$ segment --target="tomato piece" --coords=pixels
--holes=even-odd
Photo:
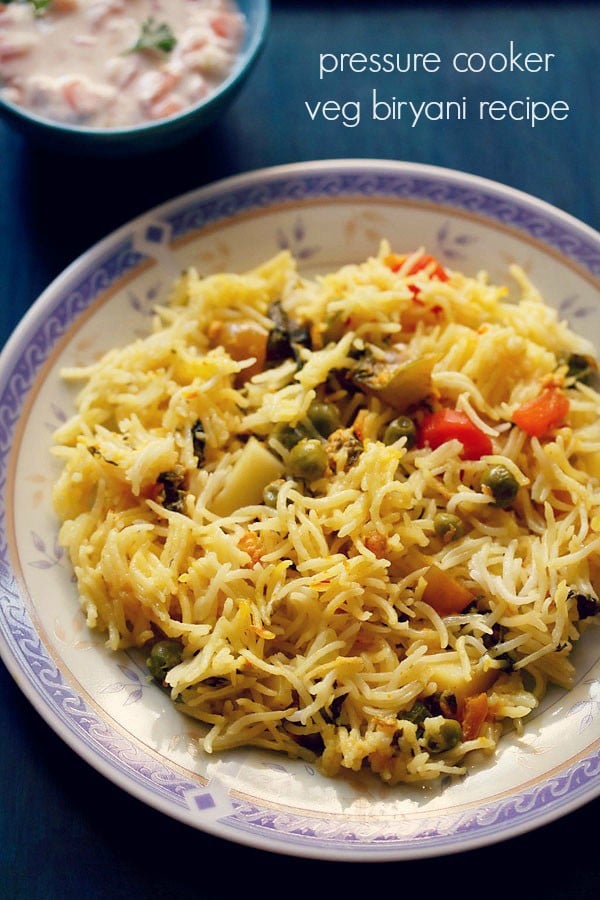
[[[420,424],[418,443],[420,447],[429,446],[432,450],[453,439],[459,440],[463,446],[461,459],[476,460],[493,452],[492,440],[482,430],[478,428],[464,412],[450,408],[443,408],[426,416]]]
[[[555,386],[550,386],[543,389],[538,396],[518,407],[513,414],[512,422],[532,437],[541,437],[547,434],[563,422],[569,413],[570,405],[568,398],[562,390]]]

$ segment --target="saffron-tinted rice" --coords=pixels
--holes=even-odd
[[[510,269],[515,300],[507,287],[445,269],[421,251],[397,257],[384,242],[376,256],[315,279],[302,278],[290,253],[281,253],[252,272],[201,277],[191,269],[178,280],[150,335],[111,351],[87,368],[64,371],[65,379],[82,383],[74,416],[57,432],[55,451],[65,465],[54,492],[61,542],[69,552],[89,627],[106,633],[108,648],[152,648],[169,640],[180,655],[164,674],[164,684],[179,709],[206,724],[205,752],[252,744],[316,762],[327,776],[368,767],[386,782],[423,781],[463,773],[472,750],[492,753],[507,726],[519,729],[552,683],[568,689],[575,677],[570,652],[587,624],[597,622],[600,542],[600,398],[593,385],[569,368],[569,360],[593,362],[591,346],[560,320],[517,266]],[[461,439],[452,436],[435,446],[419,438],[427,416],[441,409],[459,410],[489,443],[488,452],[467,459]],[[513,415],[545,391],[565,401],[567,411],[538,437],[513,424]],[[502,507],[484,478],[491,467],[500,467],[516,491],[510,503]],[[419,391],[405,406],[369,376],[387,368],[399,373],[398,390]],[[326,465],[308,476],[296,467],[294,447],[301,443]],[[338,418],[332,433],[314,428],[315,403],[333,406]],[[392,437],[388,425],[409,418],[416,435]],[[283,329],[287,350],[273,354],[273,334]]]

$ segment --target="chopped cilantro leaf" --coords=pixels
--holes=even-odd
[[[44,13],[46,9],[50,6],[52,0],[28,0],[33,5],[35,14],[40,15]]]
[[[35,16],[42,15],[51,4],[52,0],[19,0],[19,2],[28,2],[33,8]],[[5,4],[15,1],[13,0],[1,0]]]
[[[134,52],[138,51],[153,50],[161,51],[167,53],[173,49],[176,43],[176,39],[170,27],[167,23],[159,23],[154,18],[150,17],[142,23],[140,35],[132,50]]]

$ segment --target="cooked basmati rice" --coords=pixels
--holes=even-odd
[[[587,623],[597,622],[600,537],[600,396],[571,362],[594,368],[591,346],[562,323],[517,266],[510,269],[519,299],[481,273],[474,278],[443,268],[422,250],[397,257],[384,241],[375,257],[314,279],[303,277],[287,251],[248,273],[201,276],[191,268],[176,282],[167,306],[157,310],[154,333],[109,352],[88,367],[64,371],[66,380],[82,382],[76,413],[57,433],[55,451],[65,464],[54,493],[62,543],[70,554],[89,627],[106,633],[109,649],[144,647],[151,670],[181,710],[206,724],[206,753],[249,744],[317,762],[327,776],[368,767],[388,783],[417,782],[463,773],[472,750],[492,753],[507,725],[519,729],[552,683],[568,689],[575,677],[569,654]],[[563,404],[539,434],[512,419],[540,397]],[[430,441],[425,425],[442,409],[460,412],[468,430]],[[506,503],[486,475],[492,467],[511,487]],[[467,453],[472,428],[484,450]]]

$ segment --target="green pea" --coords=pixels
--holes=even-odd
[[[318,437],[318,432],[309,419],[305,419],[298,423],[294,426],[288,423],[280,423],[274,430],[273,435],[282,446],[289,450],[293,447],[300,441],[306,438],[314,438]]]
[[[462,728],[459,722],[453,719],[447,719],[440,716],[427,719],[424,724],[424,742],[429,752],[434,754],[449,751],[458,745],[463,738]]]
[[[513,474],[503,464],[498,464],[493,466],[484,473],[481,480],[482,485],[485,485],[491,492],[494,498],[495,505],[501,508],[505,508],[511,505],[518,493],[518,484]]]
[[[328,455],[321,441],[317,439],[302,439],[290,451],[288,459],[288,467],[291,474],[305,481],[313,481],[323,476],[327,468],[328,462]]]
[[[324,402],[315,401],[310,404],[308,411],[308,418],[320,435],[326,438],[337,429],[339,428],[341,424],[338,410],[334,405]]]
[[[433,523],[435,533],[445,542],[449,542],[459,539],[464,533],[464,527],[460,518],[453,514],[445,512],[439,512],[434,516]]]
[[[277,506],[278,497],[282,481],[275,481],[266,485],[263,491],[263,500],[266,506],[270,508],[275,509]]]
[[[153,646],[147,661],[148,668],[153,678],[161,684],[164,683],[168,671],[181,662],[182,656],[182,646],[179,641],[166,639],[158,642]]]
[[[407,439],[405,445],[407,449],[411,449],[414,445],[416,440],[416,428],[415,424],[411,418],[407,416],[401,416],[394,419],[389,423],[384,432],[383,441],[386,445],[391,445],[403,437]]]

